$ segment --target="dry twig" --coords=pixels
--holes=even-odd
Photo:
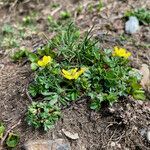
[[[9,12],[15,7],[18,2],[18,0],[15,0],[13,4],[10,6],[9,11]]]
[[[28,91],[28,88],[26,88],[26,94],[31,103],[33,102],[33,100]],[[28,87],[28,86],[27,85],[27,87]]]

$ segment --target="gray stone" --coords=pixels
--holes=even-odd
[[[53,140],[39,140],[29,141],[24,144],[24,149],[27,150],[71,150],[70,144],[68,143],[63,139],[57,139]]]
[[[146,128],[142,128],[140,131],[141,136],[144,137],[145,137],[146,133],[147,128],[146,130]]]
[[[126,22],[125,27],[125,29],[126,33],[131,34],[137,33],[138,32],[140,28],[138,19],[136,18],[138,17],[132,16],[128,18],[130,19]]]

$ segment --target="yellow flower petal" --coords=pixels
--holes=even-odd
[[[127,49],[122,48],[114,47],[114,51],[112,52],[112,56],[114,56],[123,57],[127,59],[127,58],[131,56],[131,53],[127,51],[125,50]]]
[[[74,68],[76,69],[72,69],[67,71],[63,69],[62,68],[62,73],[63,77],[65,77],[67,79],[71,80],[72,79],[76,79],[83,73],[85,73],[83,72],[87,69],[83,68],[82,68],[78,71],[77,72],[78,68]]]
[[[76,69],[71,69],[71,73],[72,75],[76,73],[78,69],[79,68],[74,68]]]
[[[119,50],[117,46],[115,46],[114,49],[114,51],[118,51]]]
[[[67,71],[63,69],[62,68],[62,73],[65,75],[70,75],[69,71]]]
[[[39,66],[44,67],[53,60],[52,59],[50,56],[43,56],[42,60],[39,60],[38,63]]]
[[[37,62],[39,66],[44,67],[46,65],[43,63],[44,62],[40,60]]]
[[[130,57],[131,55],[131,53],[129,52],[127,52],[127,56]]]
[[[47,63],[51,62],[52,58],[49,56],[44,56],[43,58],[43,62]]]
[[[73,79],[73,77],[69,75],[64,75],[66,74],[62,75],[67,79],[69,79],[69,80]]]

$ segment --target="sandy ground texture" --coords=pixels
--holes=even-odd
[[[110,108],[104,106],[100,112],[95,112],[88,109],[86,100],[77,105],[76,103],[71,107],[64,110],[63,113],[63,118],[59,120],[54,129],[52,129],[45,134],[41,131],[35,130],[27,125],[24,119],[25,117],[25,113],[30,102],[26,94],[26,88],[30,81],[32,81],[34,74],[31,73],[30,68],[28,64],[22,65],[22,63],[13,63],[9,57],[9,54],[13,51],[17,50],[19,48],[8,48],[0,46],[0,120],[4,122],[8,129],[15,124],[21,119],[21,123],[13,130],[20,135],[20,142],[16,149],[17,150],[21,149],[24,142],[28,140],[43,139],[49,139],[64,138],[70,142],[72,150],[150,150],[150,144],[147,139],[142,133],[150,129],[150,105],[148,96],[146,102],[135,101],[130,97],[126,99],[123,99]],[[82,33],[89,29],[95,24],[94,28],[92,32],[93,36],[100,40],[101,44],[101,48],[109,48],[113,46],[118,45],[125,47],[133,54],[131,58],[132,60],[132,66],[138,69],[144,63],[148,65],[150,64],[150,47],[147,46],[150,42],[150,29],[148,25],[141,25],[140,31],[134,35],[126,35],[127,39],[125,40],[120,40],[121,35],[124,34],[124,28],[125,20],[123,17],[125,11],[135,8],[150,8],[150,0],[103,0],[103,6],[100,12],[96,11],[95,7],[91,13],[88,8],[91,4],[96,6],[99,2],[96,0],[73,0],[75,1],[67,0],[32,0],[34,1],[26,0],[18,3],[11,2],[11,5],[0,3],[0,28],[7,23],[12,25],[17,31],[18,27],[18,23],[21,22],[22,18],[32,12],[37,12],[36,22],[37,30],[35,31],[27,30],[25,39],[18,39],[20,47],[24,46],[32,50],[34,46],[34,43],[41,41],[38,33],[43,32],[50,38],[54,33],[49,31],[46,21],[48,15],[52,15],[56,20],[62,10],[67,10],[71,12],[74,20],[81,30]],[[71,140],[66,138],[62,131],[62,129],[79,134],[79,140]],[[77,14],[76,9],[82,4],[82,13]],[[57,3],[60,7],[54,8],[50,6]],[[147,95],[149,95],[150,91],[147,91]],[[0,39],[4,39],[1,35]]]

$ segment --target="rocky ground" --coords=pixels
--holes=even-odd
[[[55,34],[54,31],[50,30],[47,21],[48,14],[52,16],[56,19],[59,19],[60,12],[64,10],[71,12],[72,18],[83,33],[94,25],[92,35],[100,41],[100,48],[111,48],[116,45],[125,47],[129,51],[132,53],[131,61],[133,67],[139,69],[142,64],[147,64],[150,68],[150,29],[148,25],[140,24],[140,28],[138,32],[132,35],[126,34],[125,31],[125,26],[126,18],[124,18],[124,13],[128,10],[138,8],[150,8],[150,4],[148,0],[106,0],[102,1],[103,5],[100,11],[97,10],[98,1],[84,0],[52,0],[54,1],[46,0],[41,1],[39,0],[27,0],[23,1],[17,1],[9,3],[0,2],[0,27],[2,28],[6,23],[14,27],[13,36],[9,41],[15,39],[13,43],[4,42],[4,34],[0,35],[1,44],[0,49],[0,120],[4,122],[9,130],[14,124],[18,124],[13,130],[20,135],[20,142],[16,150],[20,149],[27,140],[47,139],[51,140],[60,138],[66,140],[70,145],[72,150],[108,150],[112,149],[117,150],[150,150],[150,137],[147,136],[150,131],[150,87],[145,88],[147,97],[147,101],[136,101],[129,97],[125,99],[122,99],[111,107],[104,106],[100,112],[95,112],[88,109],[86,100],[79,104],[74,104],[73,107],[68,108],[63,111],[63,118],[56,124],[55,128],[47,132],[47,133],[33,129],[27,125],[24,119],[26,110],[30,102],[26,94],[26,90],[27,86],[34,76],[31,72],[28,64],[14,63],[10,59],[9,54],[23,46],[33,51],[35,44],[39,44],[46,39],[39,33],[44,33],[49,39]],[[22,39],[19,35],[20,27],[23,18],[33,12],[37,14],[34,18],[34,27],[29,27],[25,29],[25,35]],[[67,136],[64,131],[66,131],[79,136],[75,140]],[[82,10],[78,9],[82,6]],[[18,43],[17,47],[14,43]]]

